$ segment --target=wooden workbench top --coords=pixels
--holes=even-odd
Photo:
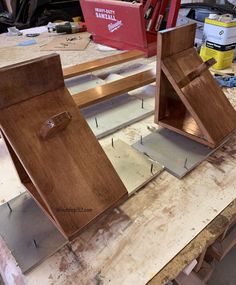
[[[236,197],[235,185],[236,167],[236,160],[233,156],[236,152],[236,136],[234,135],[227,144],[183,179],[179,180],[166,172],[163,173],[109,215],[105,215],[95,224],[91,226],[67,247],[63,248],[31,272],[26,275],[26,283],[31,285],[38,284],[82,284],[122,284],[127,285],[162,284],[169,279],[173,278],[192,260],[198,256],[206,245],[212,243],[221,232],[226,223],[235,215],[236,209],[235,203],[228,206]],[[0,53],[0,67],[48,53],[40,52],[39,45],[24,47],[15,47],[20,38],[9,38],[4,35],[0,35],[1,48]],[[119,138],[130,144],[139,140],[141,133],[144,137],[149,133],[148,126],[158,127],[153,123],[153,116],[113,134],[114,139]],[[111,54],[118,51],[100,52],[95,49],[96,45],[91,42],[88,49],[82,52],[60,52],[63,66],[75,64]],[[22,189],[13,173],[7,172],[8,179],[0,177],[2,194],[0,194],[0,200],[8,199],[19,193]],[[227,91],[227,96],[236,108],[235,91]],[[109,144],[111,140],[111,135],[100,141],[102,145]],[[47,40],[47,35],[42,36],[36,41]],[[0,157],[7,159],[4,149]]]

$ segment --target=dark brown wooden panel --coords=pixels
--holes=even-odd
[[[114,55],[103,58],[88,62],[83,63],[69,67],[63,69],[63,74],[65,79],[84,74],[115,65],[121,64],[129,61],[137,59],[141,57],[144,57],[144,53],[142,51],[136,50],[132,50],[134,51],[129,51]]]
[[[37,96],[64,86],[64,82],[59,55],[55,54],[45,56],[35,59],[1,68],[0,69],[0,77],[1,81],[0,86],[0,109],[17,103],[35,96]]]
[[[191,24],[189,25],[181,26],[181,28],[173,28],[159,32],[158,39],[157,44],[158,42],[158,48],[157,52],[158,54],[158,58],[160,57],[163,59],[172,55],[180,52],[194,46],[196,24]]]
[[[86,107],[112,97],[123,94],[127,92],[146,85],[155,82],[156,78],[156,73],[154,69],[144,71],[115,81],[99,86],[90,89],[76,94],[72,96],[72,97],[79,108]]]

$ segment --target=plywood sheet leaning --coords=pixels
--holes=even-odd
[[[22,182],[62,233],[69,239],[74,238],[78,233],[82,229],[103,212],[116,205],[129,195],[126,189],[86,122],[64,85],[64,81],[59,56],[54,54],[19,64],[0,69],[0,126],[12,158]]]
[[[208,146],[213,148],[219,145],[236,127],[236,112],[212,76],[208,69],[215,61],[212,59],[204,63],[198,54],[194,47],[194,42],[196,26],[195,24],[188,25],[168,30],[159,33],[158,38],[157,67],[157,94],[156,101],[155,122],[162,126],[170,129]]]

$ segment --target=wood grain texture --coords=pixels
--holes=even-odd
[[[175,35],[183,34],[183,50],[176,48],[176,53],[172,50],[167,53],[165,50],[172,39],[171,32],[167,32],[167,36],[163,31],[159,37],[159,42],[161,50],[158,52],[157,79],[158,92],[157,92],[155,121],[161,125],[198,141],[211,147],[215,147],[221,143],[236,127],[236,112],[220,88],[215,81],[211,74],[205,67],[201,58],[193,47],[189,48],[190,42],[185,43],[185,34],[191,34],[194,25],[190,25],[171,30]],[[187,84],[182,84],[187,80]],[[177,34],[176,30],[179,30]]]
[[[157,74],[156,80],[157,92],[158,96],[156,96],[155,117],[155,122],[158,122],[161,118],[165,117],[165,107],[167,103],[167,97],[176,97],[175,94],[176,93],[169,81],[164,74],[161,68],[161,61],[166,57],[170,56],[179,52],[186,49],[190,48],[194,45],[196,24],[189,25],[183,26],[182,25],[181,29],[172,28],[164,31],[160,31],[158,34],[157,49],[157,70],[156,74]]]
[[[182,101],[196,121],[202,131],[206,137],[208,141],[217,146],[224,138],[236,128],[236,112],[208,70],[206,70],[198,77],[180,90],[175,84],[172,85],[177,87],[175,89]],[[166,74],[173,78],[175,82],[181,77],[186,75],[201,65],[202,61],[194,48],[191,48],[168,58],[163,61],[164,68],[163,69]]]
[[[0,77],[1,81],[0,88],[0,109],[22,101],[45,93],[64,86],[64,82],[59,55],[55,54],[45,56],[20,63],[1,68],[0,71]]]
[[[186,76],[179,82],[177,83],[180,89],[181,89],[187,85],[202,74],[203,72],[207,70],[216,63],[216,60],[213,58],[212,58],[204,62]]]
[[[69,67],[63,69],[63,75],[65,79],[95,71],[101,69],[120,64],[143,57],[144,57],[144,53],[142,51],[136,50],[132,50],[134,51],[130,51],[124,52],[120,54],[110,56],[92,61],[83,63]]]
[[[108,83],[73,95],[72,97],[79,108],[87,107],[88,106],[102,101],[109,98],[126,93],[127,92],[154,82],[155,82],[156,78],[156,74],[154,69],[149,69],[151,70],[144,71],[124,78],[114,81]]]
[[[110,283],[114,285],[123,285],[132,284],[139,285],[148,284],[153,285],[166,284],[167,280],[172,280],[194,259],[198,256],[207,244],[211,244],[224,228],[228,219],[220,214],[217,220],[205,230],[207,224],[223,210],[235,197],[235,181],[234,174],[236,173],[235,160],[230,153],[236,149],[235,135],[232,140],[223,150],[219,150],[215,157],[217,165],[215,166],[207,162],[200,165],[197,170],[188,175],[184,180],[179,180],[165,172],[126,202],[120,208],[82,233],[73,243],[73,253],[86,265],[75,270],[71,265],[71,254],[67,248],[49,259],[35,271],[27,275],[27,281],[33,285],[40,283],[49,285],[53,282],[57,283],[59,279],[62,285],[64,281],[61,277],[60,261],[66,259],[67,268],[63,275],[70,282],[75,285],[78,279],[83,283],[96,282],[99,270],[103,268],[100,275],[105,285]],[[129,127],[119,132],[116,137],[131,142],[140,138],[139,134],[145,132],[147,124],[152,124],[152,118]],[[149,281],[155,274],[157,278],[153,282]],[[235,205],[230,215],[235,215]],[[192,241],[199,232],[200,237]],[[165,264],[167,269],[160,270]],[[47,277],[53,275],[53,280]],[[187,245],[186,249],[179,253]],[[135,139],[131,134],[135,134]]]
[[[33,97],[28,100],[13,105],[0,111],[0,122],[2,130],[5,136],[34,185],[30,192],[34,195],[35,189],[38,193],[43,201],[42,207],[46,209],[55,221],[58,227],[67,238],[71,239],[84,227],[89,223],[95,219],[98,215],[112,207],[127,196],[127,191],[86,122],[82,115],[79,111],[67,89],[63,87],[39,96]],[[39,131],[43,123],[49,118],[68,110],[72,117],[71,121],[67,128],[57,134],[52,138],[45,140],[39,137]]]
[[[158,35],[158,51],[157,49],[158,58],[160,57],[163,59],[177,53],[190,48],[194,46],[195,36],[196,24],[191,24],[189,25],[181,26],[181,28],[173,28],[159,32]]]

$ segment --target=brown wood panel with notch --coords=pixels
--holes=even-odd
[[[154,69],[150,69],[118,80],[113,81],[97,87],[89,89],[73,95],[72,97],[79,108],[87,107],[88,106],[116,96],[120,95],[135,89],[146,85],[155,82],[156,78],[156,73]]]
[[[145,54],[141,51],[137,50],[132,50],[134,51],[129,51],[114,55],[103,58],[88,62],[83,63],[65,68],[63,70],[63,75],[65,79],[71,78],[72,77],[81,75],[98,70],[109,67],[127,62],[133,60],[143,57],[144,57]]]
[[[69,239],[74,238],[78,233],[82,229],[105,211],[115,206],[127,197],[127,191],[112,165],[81,114],[68,91],[64,86],[59,55],[54,55],[40,58],[12,67],[0,69],[1,90],[0,97],[4,97],[4,102],[1,106],[0,115],[0,125],[17,170],[22,181],[40,205],[55,223],[59,230]],[[28,86],[27,78],[29,74],[40,74],[42,65],[44,76],[31,77],[30,82],[33,86]],[[23,92],[23,96],[15,97],[19,89]],[[56,76],[51,76],[50,70],[58,71]],[[19,73],[20,66],[24,66],[24,72]],[[3,94],[3,90],[7,90],[7,96]],[[12,78],[20,79],[12,82]],[[39,88],[32,87],[45,85]],[[24,89],[22,83],[26,84]],[[11,73],[11,77],[6,76]],[[48,133],[44,128],[48,128]]]
[[[157,67],[157,91],[155,113],[155,122],[163,126],[213,148],[219,145],[230,133],[236,129],[236,112],[210,73],[208,68],[216,62],[213,58],[204,63],[193,46],[194,42],[196,24],[188,25],[168,30],[159,33],[158,38]]]

